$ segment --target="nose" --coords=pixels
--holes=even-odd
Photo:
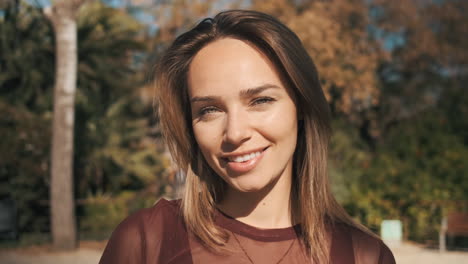
[[[228,113],[227,117],[225,121],[224,136],[224,141],[230,145],[237,146],[250,139],[251,135],[251,128],[249,123],[248,116],[242,113],[242,111],[237,111],[235,112]]]

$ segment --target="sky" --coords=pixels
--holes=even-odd
[[[169,0],[100,0],[104,3],[115,8],[122,8],[127,6],[129,13],[139,21],[147,26],[148,33],[153,34],[157,32],[159,27],[158,27],[153,16],[154,12],[151,11],[151,7],[153,7],[157,4],[163,4],[171,1]],[[391,51],[404,44],[403,33],[393,33],[391,34],[385,33],[374,27],[375,28],[369,29],[371,34],[383,40],[383,46],[387,51]],[[52,0],[26,0],[26,2],[36,6],[45,7],[50,6]],[[230,2],[230,0],[219,0],[214,2],[213,10],[219,10]],[[251,1],[249,0],[241,0],[242,2],[241,6],[247,7]],[[378,15],[378,10],[371,10],[373,15]],[[2,16],[1,9],[0,11],[0,16]]]

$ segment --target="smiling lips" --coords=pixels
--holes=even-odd
[[[227,165],[228,169],[236,173],[245,173],[251,170],[256,167],[256,166],[260,161],[264,155],[266,149],[262,149],[264,150],[260,150],[252,152],[247,154],[234,156],[230,156],[223,158],[227,161]]]
[[[228,157],[228,160],[232,162],[244,162],[252,159],[258,156],[260,156],[263,151],[258,151],[256,152],[255,152],[248,154],[237,156],[232,157]]]

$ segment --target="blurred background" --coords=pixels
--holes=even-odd
[[[40,254],[53,255],[58,252],[53,242],[51,214],[53,105],[55,100],[56,66],[69,55],[57,51],[60,15],[76,23],[77,64],[74,97],[74,127],[71,175],[68,180],[73,189],[73,221],[79,248],[93,251],[94,257],[75,263],[96,263],[110,233],[123,218],[138,209],[152,206],[160,197],[177,198],[181,183],[162,141],[153,103],[152,71],[154,64],[171,41],[203,18],[231,8],[252,9],[272,14],[295,31],[316,63],[324,90],[332,110],[334,131],[330,156],[330,175],[334,192],[341,203],[353,217],[379,234],[384,220],[399,220],[403,242],[419,252],[403,248],[393,250],[398,259],[421,259],[423,252],[440,256],[438,252],[440,232],[451,213],[460,213],[459,225],[468,230],[468,94],[464,91],[468,79],[468,1],[460,0],[218,0],[94,0],[0,0],[0,235],[0,255],[7,256],[3,263],[28,263],[27,256]],[[468,231],[448,236],[446,247],[453,263],[468,263]],[[60,263],[59,256],[49,263]]]

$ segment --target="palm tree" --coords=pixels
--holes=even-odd
[[[56,47],[56,70],[54,92],[54,109],[53,124],[50,196],[51,206],[51,223],[53,246],[57,249],[72,249],[76,248],[76,239],[77,239],[74,207],[73,184],[73,150],[74,110],[77,74],[77,28],[76,17],[79,9],[85,0],[55,0],[52,6],[45,8],[44,12],[52,24],[55,33]]]

